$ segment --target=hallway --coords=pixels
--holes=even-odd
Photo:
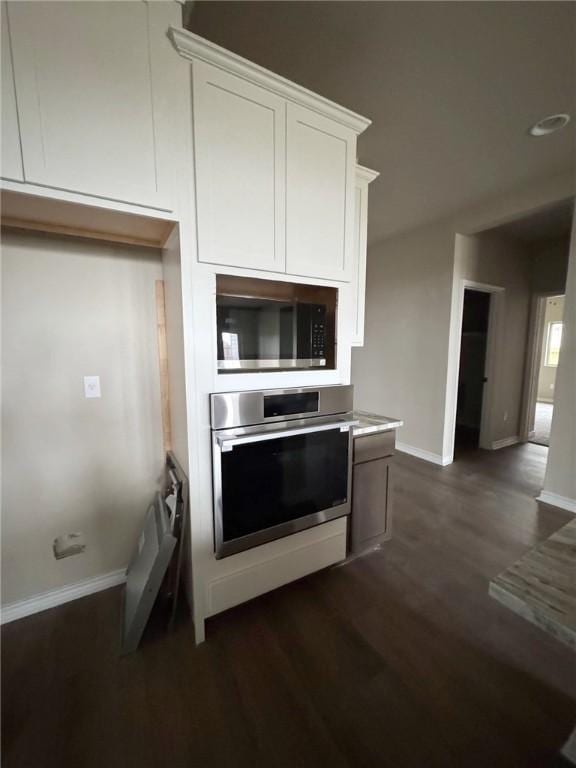
[[[549,446],[550,435],[553,410],[553,404],[539,401],[536,404],[534,431],[534,437],[529,441],[535,444]]]

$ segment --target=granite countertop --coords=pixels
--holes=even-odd
[[[387,431],[399,428],[403,425],[403,421],[395,418],[380,415],[363,411],[355,410],[352,417],[359,422],[353,429],[353,436],[358,436]]]
[[[530,551],[490,582],[490,595],[512,610],[545,630],[576,650],[576,520],[573,520]]]

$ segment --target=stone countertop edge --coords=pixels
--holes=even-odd
[[[354,410],[353,414],[353,418],[358,420],[359,423],[353,427],[353,435],[354,437],[377,433],[386,431],[395,430],[403,425],[403,421],[399,419],[359,410]]]
[[[576,519],[570,521],[545,540],[535,546],[504,571],[490,581],[489,594],[509,609],[536,625],[576,651]]]

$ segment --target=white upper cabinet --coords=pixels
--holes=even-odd
[[[287,185],[286,230],[287,272],[292,274],[346,281],[351,279],[353,271],[354,178],[356,139],[354,132],[304,107],[288,103],[287,122]]]
[[[379,173],[361,166],[356,166],[355,187],[354,240],[354,251],[352,283],[353,303],[353,327],[352,346],[363,346],[364,342],[365,302],[366,280],[367,240],[368,202],[368,184],[378,177]]]
[[[236,76],[202,62],[193,64],[194,137],[199,260],[215,264],[274,271],[285,271],[284,231],[285,183],[285,102],[277,96]]]
[[[193,118],[198,244],[198,259],[202,262],[239,268],[264,270],[349,283],[354,276],[354,179],[357,135],[367,128],[370,121],[211,42],[182,29],[170,28],[169,36],[179,54],[193,63]]]
[[[134,2],[11,2],[8,8],[25,177],[27,183],[166,210],[171,210],[171,169],[168,162],[171,126],[167,114],[165,87],[169,91],[170,72],[164,69],[167,54],[174,55],[166,38],[166,28],[176,18],[177,4]]]
[[[6,4],[1,2],[1,56],[2,78],[1,119],[1,167],[0,172],[2,177],[19,181],[23,181],[23,171],[17,110],[13,74],[11,51]]]

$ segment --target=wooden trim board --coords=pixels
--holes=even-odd
[[[164,280],[157,280],[155,283],[155,297],[157,332],[158,354],[160,381],[161,405],[163,440],[163,446],[166,453],[172,449],[169,381],[168,358],[166,328],[166,318],[165,305]]]

